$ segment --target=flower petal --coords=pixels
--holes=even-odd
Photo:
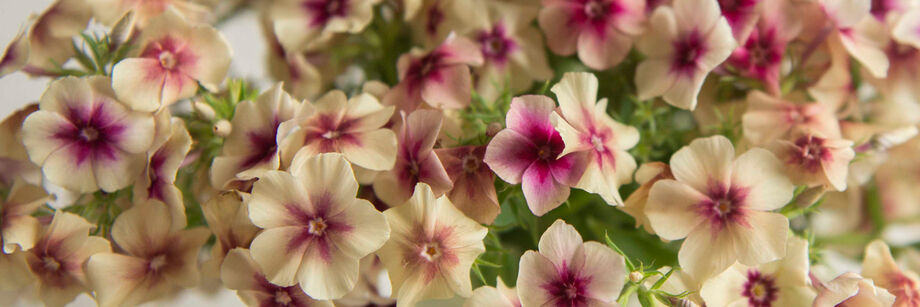
[[[594,299],[607,303],[614,303],[619,296],[625,282],[626,271],[624,258],[608,247],[596,242],[586,242],[578,247],[572,261],[572,268],[583,274],[590,276],[590,281],[587,286],[586,292]]]
[[[517,132],[510,129],[506,129],[499,132],[489,143],[483,160],[496,175],[505,181],[511,184],[516,184],[520,183],[525,171],[537,158],[535,151],[535,146],[531,140]]]
[[[713,182],[721,184],[729,183],[732,173],[732,164],[735,157],[734,147],[726,137],[719,135],[695,139],[687,146],[680,149],[671,157],[670,166],[675,178],[679,181],[689,185],[698,191],[703,192],[709,191],[710,186]]]
[[[620,63],[626,56],[632,48],[632,38],[608,26],[606,31],[607,35],[602,37],[592,31],[585,32],[579,35],[577,43],[579,59],[592,69],[601,70],[612,67]]]
[[[788,219],[783,215],[776,213],[749,211],[745,217],[747,225],[730,224],[727,230],[734,237],[733,242],[736,254],[740,263],[750,266],[753,266],[776,260],[786,255],[786,242],[789,225]]]
[[[350,142],[343,143],[342,152],[348,161],[365,168],[378,171],[383,171],[392,169],[395,163],[397,151],[397,138],[394,132],[388,129],[378,129],[367,133],[353,134],[356,139],[354,143]]]
[[[552,168],[544,162],[536,162],[529,166],[525,171],[522,177],[522,188],[527,205],[535,215],[540,216],[554,209],[567,199],[570,193],[569,187],[556,181],[551,172]]]
[[[581,247],[583,240],[581,236],[573,226],[558,218],[542,235],[539,242],[539,253],[556,266],[560,266],[564,264],[571,264],[575,255],[577,250]]]
[[[470,104],[471,98],[472,79],[469,67],[462,65],[452,65],[437,69],[436,73],[431,75],[421,89],[421,97],[430,106],[440,109],[461,109]]]
[[[780,208],[785,205],[792,199],[794,187],[783,171],[783,165],[774,155],[765,149],[753,148],[739,156],[734,163],[732,175],[732,185],[739,185],[749,190],[744,205],[754,210],[768,211]]]
[[[667,179],[658,181],[651,188],[645,210],[652,227],[661,238],[669,240],[677,240],[685,237],[705,220],[697,212],[697,205],[707,197],[691,187],[683,183],[673,180]]]
[[[576,28],[570,25],[570,15],[571,9],[561,3],[554,3],[544,7],[540,12],[538,18],[538,23],[545,34],[548,47],[556,54],[565,55],[570,55],[576,52],[577,41],[579,36]]]
[[[304,259],[310,244],[292,244],[293,240],[302,234],[304,230],[303,227],[291,226],[266,229],[254,238],[250,246],[250,252],[253,259],[258,264],[267,279],[272,283],[284,287],[297,285],[299,272],[301,264]]]

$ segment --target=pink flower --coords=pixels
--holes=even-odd
[[[839,191],[845,190],[847,186],[847,175],[849,166],[855,155],[852,148],[853,142],[847,140],[826,138],[812,133],[805,133],[789,140],[776,140],[770,148],[785,165],[787,174],[795,185],[805,185],[810,187],[821,186]]]
[[[154,120],[150,114],[131,111],[116,99],[107,77],[94,77],[82,78],[68,77],[53,82],[42,96],[39,110],[29,116],[23,124],[23,140],[31,160],[42,167],[45,178],[52,183],[77,192],[88,193],[101,189],[107,192],[112,192],[128,186],[144,169],[146,151],[151,144],[154,134]]]
[[[719,11],[717,0],[675,0],[673,7],[663,6],[656,9],[650,19],[650,30],[639,40],[638,49],[646,55],[647,59],[638,65],[636,72],[636,84],[639,98],[645,100],[661,95],[667,103],[679,108],[693,110],[697,103],[697,97],[704,80],[711,70],[726,60],[736,46],[729,24]]]
[[[556,220],[544,233],[539,242],[539,252],[526,251],[520,261],[517,283],[517,291],[523,307],[539,306],[600,306],[615,305],[625,281],[626,270],[623,257],[604,245],[596,242],[583,242],[582,238],[575,228],[561,220]]]
[[[561,117],[555,122],[566,148],[560,155],[583,152],[587,154],[588,162],[584,174],[575,186],[589,192],[601,195],[609,205],[622,205],[623,201],[618,191],[619,186],[632,181],[632,174],[636,169],[636,162],[627,151],[638,143],[640,133],[633,127],[624,125],[612,119],[607,113],[607,99],[597,101],[598,79],[590,73],[566,73],[552,89],[559,101],[559,113],[553,113]]]
[[[112,86],[119,98],[133,109],[141,111],[150,112],[163,108],[179,100],[193,96],[197,92],[199,84],[215,92],[224,78],[229,68],[231,53],[229,45],[220,33],[208,25],[192,24],[175,11],[170,9],[150,21],[138,39],[135,56],[118,62],[112,69]]]
[[[645,1],[637,0],[544,0],[538,19],[540,26],[547,38],[547,45],[555,54],[570,55],[577,51],[579,59],[592,69],[601,70],[613,67],[622,61],[632,47],[633,37],[640,34],[645,16]]]
[[[56,0],[29,25],[22,32],[18,34],[0,57],[0,77],[21,69],[29,74],[38,76],[50,74],[68,61],[75,53],[73,46],[73,37],[83,32],[92,16],[92,12],[83,0]]]
[[[469,65],[477,66],[482,64],[483,58],[475,43],[466,38],[454,35],[450,35],[441,45],[426,53],[419,49],[414,49],[400,57],[397,63],[400,82],[386,94],[383,100],[383,105],[396,105],[398,110],[410,112],[419,107],[423,102],[432,107],[446,109],[458,109],[466,107],[470,102],[471,97],[472,83]]]
[[[812,306],[815,307],[837,307],[892,306],[895,301],[895,296],[883,289],[874,285],[873,280],[864,278],[858,274],[850,272],[842,274],[824,285],[818,285],[819,293]]]
[[[557,207],[568,198],[570,191],[569,187],[576,185],[584,173],[587,165],[587,155],[577,153],[562,155],[565,149],[563,139],[553,126],[551,115],[554,108],[554,102],[546,96],[526,95],[513,99],[506,120],[507,128],[498,133],[490,142],[487,148],[484,161],[502,180],[512,184],[521,183],[524,195],[528,206],[534,214],[540,216]]]
[[[739,42],[746,41],[758,19],[760,12],[766,4],[765,2],[773,2],[775,1],[753,0],[717,0],[722,14],[726,19],[732,31],[734,39]]]
[[[186,221],[186,216],[182,193],[175,184],[176,175],[180,167],[191,147],[192,141],[191,137],[186,129],[183,121],[177,118],[172,118],[165,109],[159,117],[158,126],[164,126],[162,135],[157,137],[154,146],[147,152],[148,159],[146,168],[134,185],[133,194],[135,202],[139,203],[151,199],[160,200],[170,208],[170,213],[175,221]]]
[[[895,296],[894,307],[910,307],[920,305],[920,279],[915,272],[901,270],[893,258],[887,244],[880,240],[876,240],[867,245],[865,250],[865,254],[862,265],[862,274],[867,278],[871,279],[880,287],[886,289]]]
[[[85,0],[88,6],[92,8],[94,17],[99,21],[105,24],[110,25],[114,24],[129,11],[133,11],[140,27],[144,27],[151,20],[171,9],[174,10],[186,19],[196,23],[206,23],[211,21],[214,17],[213,9],[203,4],[206,1],[186,0]]]
[[[443,116],[440,111],[428,110],[418,110],[406,116],[395,130],[398,137],[398,147],[396,162],[392,170],[378,175],[373,184],[373,189],[378,198],[391,207],[398,206],[405,202],[411,195],[417,183],[421,182],[426,183],[436,195],[441,195],[450,190],[452,186],[452,182],[441,161],[433,150],[434,145],[440,130]]]
[[[271,12],[272,26],[280,42],[287,51],[296,52],[308,49],[316,49],[329,41],[336,33],[358,33],[370,23],[374,16],[373,7],[381,0],[282,0],[272,2]]]
[[[753,91],[747,97],[748,107],[742,118],[743,133],[746,139],[755,145],[766,145],[777,139],[787,139],[796,132],[812,131],[829,138],[840,138],[840,129],[837,119],[832,110],[821,104],[817,103],[798,104],[757,91]]]
[[[239,297],[247,306],[256,307],[266,306],[333,307],[332,303],[328,301],[318,301],[311,298],[297,285],[283,287],[270,283],[260,270],[258,265],[252,258],[248,249],[236,248],[229,251],[225,260],[220,269],[221,280],[228,289],[236,290]]]
[[[472,17],[472,11],[469,11],[467,5],[475,5],[481,3],[477,1],[459,0],[403,0],[403,17],[408,23],[413,36],[413,40],[422,44],[422,46],[429,47],[435,46],[440,43],[455,29],[462,29],[464,25],[461,20],[465,17]]]
[[[728,61],[733,66],[741,70],[743,75],[763,81],[766,90],[774,95],[780,95],[780,69],[787,44],[796,37],[801,27],[800,22],[791,4],[786,1],[762,1],[758,4],[757,0],[743,0],[743,6],[762,6],[758,22],[756,14],[753,19],[757,23],[750,23],[743,37],[740,37],[738,31],[734,31],[736,39],[740,44],[731,55]],[[732,17],[725,15],[733,29],[737,29]]]
[[[494,173],[484,164],[483,160],[486,150],[486,146],[466,146],[453,148],[437,149],[435,152],[453,182],[453,186],[447,196],[456,207],[469,217],[483,224],[491,224],[500,212],[500,207],[494,185]]]
[[[861,63],[873,76],[881,78],[886,76],[890,64],[888,58],[881,49],[883,47],[879,41],[879,31],[883,27],[880,22],[870,15],[871,1],[865,0],[821,0],[816,2],[825,14],[830,25],[833,29],[832,44],[840,43],[851,56]]]
[[[744,265],[753,266],[778,259],[784,255],[789,222],[785,216],[768,211],[782,207],[792,198],[793,186],[782,172],[782,165],[773,154],[764,149],[754,148],[735,158],[734,148],[728,138],[718,135],[712,137],[697,139],[674,154],[669,164],[676,180],[659,180],[650,191],[646,211],[652,227],[660,238],[671,240],[685,238],[678,255],[681,267],[696,279],[701,280],[721,272],[737,261]]]
[[[421,183],[416,186],[412,197],[404,204],[388,209],[384,213],[392,231],[391,237],[377,253],[389,273],[398,307],[413,306],[416,302],[427,299],[449,298],[455,295],[469,297],[472,291],[471,287],[470,270],[476,258],[485,251],[483,240],[487,233],[487,229],[464,215],[444,196],[437,197],[427,184]]]

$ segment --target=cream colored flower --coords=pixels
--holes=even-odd
[[[650,191],[654,184],[660,180],[669,179],[674,179],[673,175],[668,165],[662,162],[651,162],[640,165],[635,174],[636,181],[640,184],[639,188],[632,192],[625,201],[623,206],[619,208],[633,217],[636,221],[636,227],[642,227],[647,232],[651,234],[655,234],[654,228],[652,228],[645,210]]]
[[[305,155],[295,157],[289,172],[268,171],[254,185],[251,199],[247,203],[250,218],[255,225],[266,229],[254,238],[250,248],[254,261],[259,264],[268,280],[279,286],[292,286],[299,283],[306,293],[315,299],[325,300],[339,298],[353,289],[358,279],[359,260],[380,248],[389,236],[389,228],[383,215],[367,200],[355,198],[359,188],[350,165],[341,154],[327,153],[313,156]]]
[[[517,291],[513,288],[508,288],[499,276],[496,281],[497,287],[485,286],[480,287],[474,290],[471,297],[465,301],[464,307],[489,307],[493,306],[498,307],[520,307],[521,303]]]
[[[272,2],[271,15],[274,31],[284,49],[293,52],[315,49],[325,43],[338,33],[359,33],[370,23],[374,16],[373,6],[381,0],[280,0]]]
[[[216,238],[215,242],[211,249],[211,258],[202,264],[203,273],[212,277],[218,276],[221,264],[225,256],[232,248],[248,248],[260,229],[253,224],[249,218],[248,209],[244,202],[242,193],[234,191],[224,191],[214,196],[201,206],[203,214],[209,228]]]
[[[135,15],[136,21],[139,27],[144,27],[149,21],[166,12],[167,10],[172,9],[188,20],[197,23],[206,23],[212,21],[215,17],[211,8],[201,3],[203,1],[193,0],[83,0],[93,9],[93,16],[99,21],[108,25],[113,25],[123,16],[128,12],[133,11]]]
[[[895,301],[893,306],[900,307],[908,307],[920,305],[920,279],[915,272],[907,271],[900,268],[893,258],[887,244],[877,239],[866,246],[865,253],[862,265],[862,275],[873,280],[880,287],[886,289],[895,296]]]
[[[31,162],[26,149],[23,143],[22,125],[26,117],[39,110],[38,105],[33,103],[14,112],[5,118],[0,123],[0,185],[12,185],[15,180],[22,180],[37,185],[41,183],[41,171],[40,167]]]
[[[795,185],[805,185],[811,187],[820,186],[840,191],[846,190],[849,165],[855,156],[852,146],[853,142],[847,140],[826,138],[812,133],[805,133],[788,140],[777,140],[772,143],[771,150],[785,165],[786,173]]]
[[[174,221],[186,221],[186,216],[182,193],[175,183],[177,173],[192,145],[192,140],[182,120],[170,117],[168,110],[163,110],[157,117],[157,129],[160,130],[151,149],[147,151],[147,164],[145,170],[135,182],[133,192],[134,201],[138,203],[153,199],[161,201],[167,205]]]
[[[16,179],[9,188],[7,194],[0,204],[0,243],[2,243],[2,253],[9,254],[18,250],[23,251],[31,249],[39,238],[42,227],[38,219],[31,215],[44,204],[52,199],[41,187]]]
[[[250,251],[242,248],[231,249],[221,267],[221,278],[223,285],[229,289],[236,290],[239,297],[247,306],[255,307],[270,306],[286,306],[309,307],[315,306],[326,307],[333,307],[332,303],[327,301],[317,301],[311,298],[297,285],[282,287],[270,283],[260,271],[259,267],[250,255]]]
[[[833,110],[822,104],[816,103],[799,104],[769,95],[759,91],[753,91],[747,95],[748,108],[742,117],[742,126],[744,135],[747,140],[758,146],[765,146],[778,139],[789,139],[793,134],[809,131],[820,134],[825,137],[835,139],[840,137],[840,128]]]
[[[445,196],[437,197],[426,183],[418,183],[413,196],[404,204],[384,211],[392,231],[391,238],[377,253],[387,270],[389,275],[398,306],[413,306],[416,302],[427,299],[449,298],[455,295],[468,298],[472,292],[469,273],[472,265],[476,258],[486,250],[482,241],[487,233],[487,229],[464,215]]]
[[[815,307],[888,307],[893,305],[896,297],[884,289],[875,286],[872,280],[864,278],[856,273],[849,272],[841,275],[822,286],[819,286],[819,293],[812,306]]]

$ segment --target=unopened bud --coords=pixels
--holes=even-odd
[[[209,120],[214,120],[216,117],[216,112],[211,106],[204,102],[200,101],[194,101],[192,104],[195,111],[202,119]]]
[[[121,17],[112,28],[109,36],[112,50],[116,50],[123,44],[131,39],[134,34],[136,20],[134,11],[130,10]]]
[[[642,280],[644,276],[642,273],[643,272],[636,271],[634,271],[629,273],[629,277],[630,281],[634,283],[638,283]]]
[[[501,124],[497,122],[493,122],[488,124],[486,131],[486,135],[489,137],[493,137],[499,133],[503,128]]]
[[[215,123],[213,127],[214,134],[220,137],[225,137],[229,136],[232,130],[232,126],[230,122],[224,119],[222,119]]]

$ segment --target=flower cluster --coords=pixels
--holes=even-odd
[[[0,305],[36,297],[47,306],[62,306],[86,295],[102,306],[131,306],[163,300],[197,287],[233,289],[248,306],[686,306],[920,306],[920,188],[920,4],[903,0],[58,0],[28,22],[0,56],[0,77],[17,72],[49,81],[40,99],[0,121]],[[265,78],[235,79],[230,67],[236,59],[220,25],[246,10],[256,12],[268,51]]]

